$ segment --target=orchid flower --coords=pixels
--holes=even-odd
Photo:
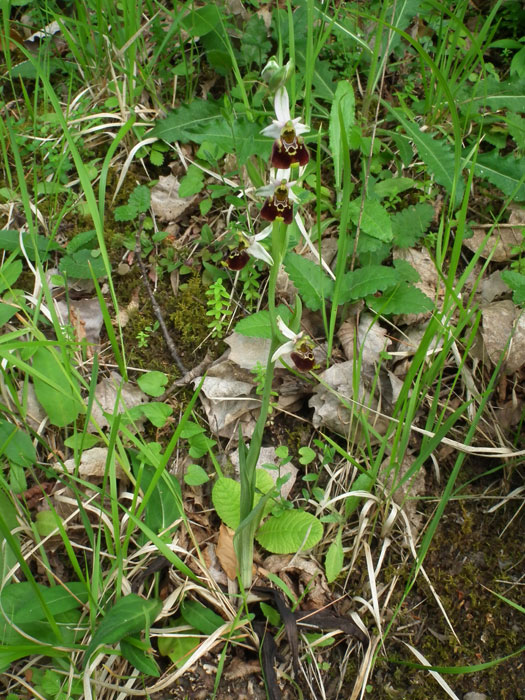
[[[271,163],[274,168],[285,169],[297,164],[303,166],[309,162],[309,153],[300,134],[309,131],[309,127],[301,123],[300,118],[291,119],[289,105],[289,97],[285,87],[281,87],[276,91],[274,106],[277,119],[272,120],[272,124],[264,128],[261,132],[264,135],[275,139],[272,151]]]
[[[223,261],[230,270],[234,271],[238,271],[244,268],[249,260],[250,256],[263,261],[269,265],[273,265],[273,258],[263,246],[259,242],[269,236],[272,230],[272,226],[268,226],[259,233],[254,235],[249,235],[239,231],[237,234],[240,240],[239,246],[228,252],[228,253]]]
[[[314,345],[313,341],[301,331],[297,335],[287,326],[278,314],[276,321],[280,332],[289,340],[276,349],[271,359],[273,363],[278,359],[289,353],[292,360],[298,370],[305,372],[309,371],[315,367],[315,359],[313,351]]]
[[[266,220],[273,221],[278,218],[281,218],[285,224],[290,224],[293,219],[293,208],[291,202],[298,202],[298,199],[291,189],[297,182],[288,180],[290,169],[283,171],[282,176],[270,179],[270,184],[258,189],[255,193],[267,197],[261,211],[261,217]]]

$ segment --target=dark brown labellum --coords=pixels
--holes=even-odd
[[[223,262],[230,270],[235,271],[240,271],[246,266],[249,261],[250,257],[248,253],[243,246],[239,246],[239,247],[228,252],[223,261]]]
[[[306,352],[302,352],[292,351],[290,355],[292,360],[299,371],[307,372],[313,369],[315,365],[315,359],[314,354],[312,350],[307,350]]]
[[[276,168],[281,169],[286,169],[296,164],[303,166],[307,164],[309,160],[309,155],[308,150],[301,139],[295,136],[294,131],[294,137],[292,142],[288,143],[285,141],[283,136],[275,141],[273,145],[271,160],[271,165]]]
[[[282,184],[277,186],[272,197],[266,200],[261,211],[261,217],[266,220],[273,221],[279,217],[283,219],[284,223],[289,224],[293,221],[293,207],[289,200],[288,193],[288,189],[285,184]]]

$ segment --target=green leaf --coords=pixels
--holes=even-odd
[[[345,303],[352,300],[360,299],[393,286],[401,280],[398,272],[395,268],[379,265],[369,265],[353,271],[346,272],[343,278],[340,294],[340,303]]]
[[[164,427],[169,417],[173,412],[173,408],[166,404],[159,402],[149,402],[151,403],[141,404],[139,408],[145,416],[155,427],[160,428]]]
[[[443,186],[450,195],[453,190],[456,165],[454,152],[451,146],[443,140],[436,139],[429,133],[420,130],[416,123],[411,122],[404,118],[400,110],[390,109],[402,125],[407,135],[412,139],[420,157],[433,175],[437,183]],[[464,183],[458,172],[455,194],[456,203],[460,202],[464,189]]]
[[[158,371],[150,371],[145,374],[140,376],[137,381],[137,383],[142,391],[148,395],[154,397],[159,397],[164,393],[168,378],[165,373]]]
[[[409,189],[416,188],[420,188],[421,184],[415,180],[405,177],[392,177],[376,183],[373,189],[373,194],[378,197],[382,198],[395,196]]]
[[[501,271],[501,279],[514,291],[513,298],[514,303],[520,305],[525,303],[525,275],[511,270]]]
[[[79,450],[81,449],[86,450],[92,447],[98,443],[100,439],[99,437],[90,433],[84,434],[80,432],[77,432],[72,435],[64,440],[64,445],[69,448],[73,450]]]
[[[23,264],[21,260],[16,259],[12,260],[8,260],[2,263],[0,267],[0,293],[13,286],[21,274],[23,269]]]
[[[498,81],[494,76],[489,76],[486,80],[477,82],[475,88],[469,87],[461,91],[461,96],[458,103],[459,108],[463,113],[471,105],[478,109],[487,108],[493,112],[501,109],[506,110],[511,110],[515,112],[525,112],[525,80],[520,80]]]
[[[267,33],[263,18],[256,14],[253,14],[245,25],[241,34],[241,48],[237,55],[237,60],[239,65],[249,67],[254,63],[261,67],[271,49],[271,44],[266,37]]]
[[[366,234],[380,241],[386,242],[390,242],[393,236],[390,216],[386,209],[376,200],[369,199],[365,200],[362,213],[361,212],[361,199],[355,199],[349,203],[349,212],[353,223],[357,225],[358,221],[361,220],[361,231]]]
[[[325,569],[327,581],[330,583],[334,581],[340,573],[343,566],[344,558],[344,554],[342,544],[342,532],[339,528],[335,540],[330,545],[327,552],[325,560]]]
[[[9,461],[24,467],[27,467],[35,464],[37,460],[37,456],[35,448],[30,437],[23,431],[11,423],[1,418],[0,419],[0,455],[4,455]]]
[[[203,189],[204,183],[204,174],[202,170],[195,165],[191,163],[185,176],[180,180],[180,184],[178,194],[179,197],[187,197],[198,193]]]
[[[366,302],[371,309],[380,314],[397,314],[422,313],[434,310],[434,304],[430,298],[417,288],[405,283],[396,286],[381,297],[367,297]]]
[[[253,314],[239,321],[235,327],[236,332],[249,337],[254,337],[271,339],[272,335],[270,316],[268,311],[264,310]],[[291,316],[291,312],[289,308],[281,304],[276,310],[278,315],[280,315],[285,324],[289,326]]]
[[[30,261],[35,261],[36,257],[35,246],[41,261],[46,261],[52,251],[60,249],[60,246],[54,241],[42,235],[38,234],[21,233],[15,230],[0,230],[0,250],[11,252],[20,250],[20,236],[26,253]]]
[[[515,158],[512,154],[505,157],[500,156],[496,149],[488,153],[478,155],[474,168],[476,176],[486,179],[508,196],[512,195],[514,200],[525,200],[525,167],[523,157],[519,158]]]
[[[214,5],[207,5],[190,12],[184,17],[181,23],[185,30],[193,37],[201,37],[215,30],[217,26],[221,26],[222,18],[219,9]]]
[[[434,215],[433,207],[427,203],[421,203],[410,206],[403,210],[392,215],[391,220],[394,244],[398,247],[403,248],[412,247],[423,236],[430,225]]]
[[[209,477],[205,470],[199,465],[195,464],[190,464],[187,468],[186,472],[184,476],[184,481],[187,485],[192,486],[198,486],[203,484],[209,481]]]
[[[370,492],[373,486],[374,482],[372,477],[365,473],[361,473],[353,482],[350,493],[353,491],[363,491]],[[345,501],[345,516],[348,518],[357,508],[361,502],[362,498],[358,496],[349,496]]]
[[[122,205],[115,208],[113,212],[114,217],[115,221],[122,222],[127,221],[131,221],[136,218],[137,214],[136,210],[132,206],[128,205]]]
[[[0,328],[8,322],[19,310],[17,306],[12,306],[12,305],[0,302]]]
[[[49,587],[38,583],[32,584],[26,581],[5,585],[0,594],[0,599],[3,609],[10,620],[16,625],[28,622],[46,620],[46,614],[39,599],[35,594],[35,586],[37,586],[50,613],[54,616],[78,608],[89,599],[85,585],[81,582],[72,581],[67,584],[67,589],[60,586]]]
[[[156,124],[150,135],[164,140],[169,143],[176,141],[201,143],[206,139],[205,135],[207,128],[218,120],[221,108],[220,103],[195,98],[190,105],[184,105],[169,113],[167,117]]]
[[[132,593],[118,600],[108,611],[100,623],[85,653],[82,665],[83,669],[87,665],[93,652],[102,644],[112,645],[126,637],[147,628],[152,624],[162,608],[162,601],[152,600],[146,600],[137,595]]]
[[[341,185],[342,166],[343,158],[343,143],[341,135],[341,127],[348,134],[355,122],[355,99],[353,90],[351,84],[347,81],[340,81],[337,85],[330,113],[329,132],[329,142],[333,160],[336,185],[336,189],[340,189]]]
[[[70,254],[65,255],[59,263],[59,269],[61,273],[72,278],[81,279],[92,279],[93,276],[98,279],[106,276],[107,272],[102,258],[97,251],[86,249],[82,249]]]
[[[122,654],[133,667],[146,674],[153,677],[160,677],[160,669],[154,658],[145,650],[139,647],[142,643],[138,640],[132,640],[138,643],[136,645],[129,640],[133,638],[128,637],[120,641],[120,647]]]
[[[312,311],[317,311],[322,307],[326,300],[330,298],[333,291],[334,283],[332,279],[326,275],[322,269],[318,264],[290,251],[285,257],[284,264],[286,271],[297,288],[305,305]]]
[[[39,402],[46,412],[51,423],[58,427],[63,427],[74,422],[85,408],[79,397],[79,385],[77,380],[66,371],[61,361],[64,357],[54,354],[49,347],[40,347],[34,354],[32,360],[34,369],[41,376],[33,375],[35,393]]]
[[[182,516],[182,494],[180,485],[176,477],[164,470],[152,493],[145,508],[145,523],[156,535],[169,527]],[[152,465],[144,464],[140,485],[141,490],[145,494],[157,470]]]
[[[240,483],[228,477],[219,477],[215,483],[212,490],[212,499],[213,505],[218,515],[225,524],[232,529],[236,530],[240,522]],[[254,506],[258,503],[263,494],[267,493],[274,488],[274,482],[268,471],[261,469],[256,469],[256,487],[261,493],[255,493],[254,502]],[[270,502],[266,507],[268,511],[273,507]]]
[[[193,652],[197,649],[201,642],[201,638],[194,636],[186,636],[182,637],[159,637],[157,641],[158,645],[159,653],[164,656],[168,656],[178,669],[183,666]],[[192,630],[189,631],[185,630],[184,635],[191,634]]]
[[[505,119],[511,137],[515,142],[518,148],[523,151],[525,150],[525,118],[515,113],[508,113]]]
[[[315,516],[304,511],[294,509],[282,513],[279,517],[271,516],[258,530],[256,538],[260,545],[272,553],[281,554],[293,553],[310,549],[320,541],[323,535],[323,525]]]
[[[188,600],[190,601],[183,601],[181,605],[180,612],[182,617],[186,623],[201,633],[209,636],[225,623],[222,617],[217,614],[207,607],[196,601]]]
[[[137,185],[131,193],[127,204],[134,209],[137,214],[146,213],[150,206],[151,194],[150,189],[145,185]]]

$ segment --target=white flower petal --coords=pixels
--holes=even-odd
[[[272,124],[262,129],[260,133],[266,136],[274,139],[278,139],[281,134],[282,128],[278,122],[275,119]]]
[[[290,120],[289,99],[287,91],[285,87],[280,87],[277,91],[275,96],[274,107],[277,120],[283,126]]]
[[[273,224],[270,224],[270,225],[266,227],[260,232],[251,237],[250,236],[250,240],[258,241],[263,240],[269,236],[272,232],[273,228]]]
[[[280,315],[277,315],[276,322],[280,332],[294,344],[300,336],[297,335],[285,324]]]
[[[278,184],[274,182],[263,187],[259,188],[255,191],[258,196],[263,196],[268,197],[273,196],[274,193],[277,185]]]
[[[259,243],[254,241],[246,250],[252,256],[265,262],[270,265],[273,265],[273,258],[263,246]]]
[[[294,349],[294,342],[290,340],[282,345],[276,350],[272,356],[271,361],[274,362],[281,357],[293,351]]]

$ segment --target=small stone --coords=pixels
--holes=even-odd
[[[472,692],[468,692],[463,696],[463,700],[490,700],[489,696],[485,695],[484,693]]]

